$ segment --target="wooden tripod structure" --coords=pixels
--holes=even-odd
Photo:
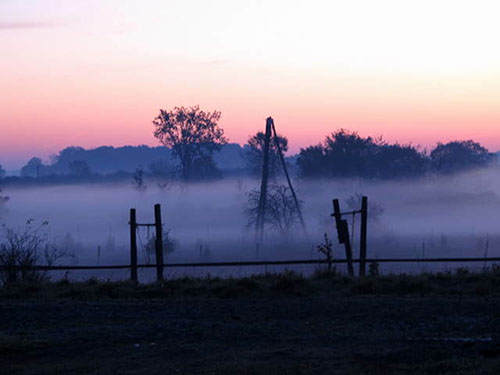
[[[259,202],[256,224],[256,237],[259,242],[262,242],[264,231],[267,200],[267,192],[269,176],[269,163],[271,139],[273,137],[275,146],[278,152],[282,167],[287,180],[288,186],[292,195],[299,218],[302,227],[305,233],[307,233],[305,224],[300,207],[299,202],[294,189],[287,169],[283,152],[279,143],[275,126],[272,118],[269,116],[266,120],[266,126],[263,156],[263,166]]]

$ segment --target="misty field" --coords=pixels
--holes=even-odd
[[[369,200],[368,249],[368,258],[397,257],[482,257],[500,255],[500,228],[497,218],[500,207],[500,174],[498,168],[489,168],[459,175],[398,182],[375,182],[360,179],[297,181],[297,193],[302,202],[308,232],[305,236],[298,227],[285,234],[269,232],[264,244],[255,245],[253,227],[249,227],[244,213],[249,191],[260,186],[257,180],[231,178],[213,182],[185,184],[175,183],[159,187],[155,180],[146,181],[147,189],[138,193],[129,183],[45,186],[10,186],[4,192],[11,197],[0,217],[1,222],[13,228],[21,227],[29,217],[37,222],[47,220],[50,224],[50,236],[53,241],[69,250],[68,256],[58,262],[70,265],[129,264],[128,217],[130,208],[137,208],[138,222],[147,223],[153,222],[153,205],[161,202],[165,227],[176,244],[175,251],[167,256],[167,262],[185,262],[231,260],[275,260],[319,258],[316,248],[323,240],[325,232],[334,242],[334,258],[344,258],[343,248],[336,243],[336,231],[331,216],[333,198],[339,198],[343,209],[347,210],[346,201],[356,193],[367,195]],[[166,270],[170,276],[217,274],[223,276],[241,276],[269,271],[282,271],[284,268],[254,267],[255,268],[195,269]],[[417,272],[448,269],[463,266],[459,264],[413,264],[381,265],[382,272]],[[75,271],[65,275],[76,280],[92,277],[120,279],[128,277],[126,272],[101,271],[89,273]],[[154,263],[152,255],[144,250],[153,233],[141,227],[138,234],[140,263]],[[358,250],[359,219],[353,223],[349,218],[351,232],[354,224],[354,247],[356,255]],[[315,271],[313,267],[297,267],[296,270],[308,273]],[[148,271],[142,271],[141,279],[148,281],[152,277]],[[476,264],[469,267],[481,268],[485,264]]]

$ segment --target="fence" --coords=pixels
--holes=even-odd
[[[325,264],[344,264],[350,262],[354,263],[367,262],[387,263],[440,262],[450,263],[455,262],[465,263],[470,262],[500,262],[500,257],[464,257],[462,258],[392,258],[370,259],[336,259],[329,261],[325,259],[284,260],[250,261],[203,262],[191,263],[167,263],[159,265],[157,264],[141,264],[133,263],[125,265],[108,265],[96,266],[92,265],[70,266],[61,265],[59,266],[30,266],[26,267],[20,266],[0,266],[0,271],[13,271],[18,270],[29,271],[60,271],[83,270],[107,270],[130,269],[131,273],[131,280],[137,283],[137,270],[141,268],[165,268],[210,267],[223,267],[232,266],[236,267],[251,266],[290,265]],[[157,276],[158,281],[163,280],[163,273]]]
[[[346,245],[346,259],[317,259],[246,261],[232,261],[185,263],[165,263],[163,257],[163,237],[161,213],[161,207],[158,203],[154,207],[155,222],[146,224],[136,223],[136,209],[130,209],[130,264],[122,265],[103,265],[45,266],[41,265],[25,266],[0,265],[0,271],[60,271],[83,270],[109,270],[130,269],[130,279],[134,282],[138,283],[138,268],[155,268],[157,281],[162,281],[164,277],[164,268],[201,267],[228,267],[263,266],[280,265],[347,264],[348,276],[354,277],[353,263],[359,263],[359,277],[365,276],[365,269],[366,263],[407,263],[444,262],[448,263],[457,262],[463,263],[472,262],[500,262],[500,257],[423,258],[390,258],[372,259],[366,258],[367,237],[367,215],[368,201],[366,197],[362,197],[361,209],[348,212],[341,212],[338,200],[333,200],[334,211],[332,215],[336,221],[339,243]],[[136,232],[138,227],[155,227],[155,248],[156,262],[152,264],[138,264],[137,247],[137,237]],[[347,223],[341,216],[353,215],[361,213],[360,254],[359,259],[353,259]]]

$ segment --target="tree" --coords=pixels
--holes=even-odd
[[[173,168],[167,161],[163,160],[158,160],[151,162],[148,167],[148,169],[151,175],[156,178],[160,178],[171,177],[173,173]]]
[[[138,166],[132,176],[132,185],[135,191],[143,192],[147,189],[147,185],[145,184],[144,177],[144,171],[142,167],[143,166]]]
[[[24,177],[33,177],[37,178],[41,177],[44,173],[46,169],[46,167],[43,163],[41,159],[37,157],[33,157],[33,158],[29,160],[27,164],[21,169],[21,176]]]
[[[70,162],[68,166],[68,168],[70,172],[73,176],[80,177],[88,177],[91,173],[90,169],[86,161],[82,160],[75,160],[71,162]]]
[[[222,113],[217,111],[211,112],[201,111],[198,105],[190,108],[182,107],[175,107],[172,111],[161,110],[159,115],[154,119],[153,123],[155,127],[154,136],[165,146],[172,149],[173,153],[180,161],[181,172],[183,180],[187,181],[199,177],[198,173],[202,172],[205,173],[214,171],[215,164],[213,160],[213,154],[219,151],[223,145],[227,143],[223,130],[217,125]]]
[[[34,269],[30,267],[45,265],[51,266],[59,259],[65,257],[68,253],[67,249],[58,247],[49,241],[49,237],[48,222],[44,222],[37,226],[33,225],[34,221],[30,218],[23,229],[18,230],[2,225],[0,228],[0,264],[3,268],[0,272],[0,280],[4,283],[27,282],[37,283],[48,280],[47,271]]]
[[[493,154],[489,153],[488,150],[483,147],[478,143],[471,140],[466,141],[455,141],[444,144],[440,143],[431,151],[430,156],[433,170],[440,173],[451,173],[476,167],[484,167],[493,161]]]
[[[378,145],[377,151],[372,160],[372,168],[374,177],[381,178],[409,178],[422,176],[427,172],[429,165],[428,157],[424,153],[419,151],[414,147],[410,145],[388,144]]]
[[[404,178],[419,177],[425,174],[429,168],[429,159],[427,155],[411,145],[389,144],[381,138],[361,137],[356,132],[340,129],[328,136],[323,143],[300,150],[297,162],[301,176],[306,178],[321,177],[355,177],[387,179],[392,178]]]
[[[1,164],[0,166],[0,179],[4,178],[6,174],[5,168],[4,170]]]
[[[310,146],[304,149],[301,149],[297,159],[297,165],[299,169],[301,176],[306,178],[319,177],[325,177],[328,175],[327,171],[327,167],[324,148],[321,144],[314,146]]]
[[[343,129],[339,129],[326,138],[324,142],[316,146],[312,146],[305,149],[301,149],[298,160],[298,164],[302,177],[351,177],[356,176],[371,177],[373,174],[373,158],[377,151],[378,145],[371,137],[363,138],[356,133]]]
[[[265,134],[263,132],[259,132],[249,138],[247,146],[245,149],[245,157],[252,174],[259,175],[262,173],[265,138]],[[269,176],[271,177],[276,175],[281,168],[281,162],[277,147],[274,139],[272,139],[270,143],[269,152]],[[284,154],[288,150],[288,140],[286,137],[278,135],[277,137],[279,146]]]
[[[326,137],[324,144],[324,151],[330,175],[335,177],[338,176],[362,176],[369,177],[370,158],[375,154],[376,148],[376,144],[371,137],[364,138],[359,136],[357,132],[351,132],[345,129],[341,129]]]
[[[177,241],[171,236],[170,229],[163,228],[163,242],[162,240],[163,248],[163,254],[166,255],[170,254],[175,251],[177,245]],[[147,265],[151,257],[155,255],[156,251],[156,235],[152,235],[147,241],[144,247],[145,255],[147,259]]]
[[[283,185],[272,185],[268,188],[266,209],[263,221],[276,231],[280,232],[283,235],[287,235],[300,224],[300,216],[289,188]],[[248,220],[248,227],[254,226],[257,219],[259,210],[260,190],[254,189],[248,193],[248,198],[246,207],[244,212]],[[299,208],[303,203],[299,201]]]

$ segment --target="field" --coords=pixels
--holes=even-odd
[[[263,275],[240,279],[188,278],[167,281],[163,284],[138,285],[90,280],[84,283],[59,282],[42,285],[11,285],[0,288],[0,365],[4,374],[338,374],[497,374],[500,367],[500,274],[496,269],[479,273],[470,273],[463,269],[453,273],[370,277],[360,280],[319,272],[309,278],[290,272]]]
[[[249,228],[244,212],[248,192],[260,186],[259,180],[230,178],[214,182],[183,184],[175,183],[166,190],[160,190],[153,182],[149,182],[149,188],[143,192],[133,190],[130,183],[44,186],[10,186],[3,191],[10,197],[6,210],[0,214],[0,223],[16,230],[23,229],[25,221],[32,217],[35,226],[45,221],[49,222],[50,241],[59,247],[69,249],[69,256],[59,261],[64,265],[129,264],[129,210],[136,207],[138,223],[152,223],[154,219],[153,205],[158,203],[162,205],[162,220],[177,245],[174,252],[168,255],[167,263],[210,261],[239,261],[309,259],[318,257],[316,247],[323,242],[325,232],[334,243],[334,258],[345,257],[344,248],[336,242],[337,235],[332,216],[332,198],[340,198],[341,210],[350,210],[345,201],[355,192],[368,196],[369,202],[384,211],[378,215],[369,205],[368,242],[368,258],[398,257],[469,257],[500,256],[500,233],[497,225],[500,208],[500,173],[496,167],[453,176],[429,178],[412,181],[381,181],[343,179],[337,180],[296,180],[297,194],[304,203],[303,212],[308,231],[308,236],[295,229],[285,235],[274,232],[269,227],[268,239],[256,249],[253,227]],[[454,267],[457,265],[384,265],[382,272],[420,272]],[[142,227],[137,231],[139,263],[155,262],[145,246],[154,232]],[[353,246],[355,257],[359,251],[360,217],[348,217],[351,235],[354,227]],[[224,277],[228,274],[246,276],[254,271],[261,273],[260,269],[237,271],[239,270],[209,270]],[[112,277],[116,280],[125,279],[123,274],[101,273],[101,277]],[[71,273],[72,281],[88,278],[90,274]],[[191,276],[201,276],[203,272],[188,270]]]

